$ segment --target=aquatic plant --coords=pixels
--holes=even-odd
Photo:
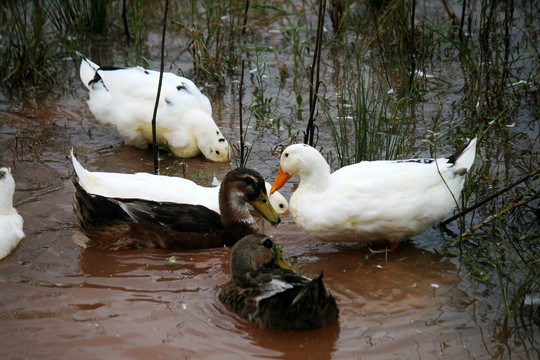
[[[2,6],[3,12],[2,16],[5,20],[2,26],[3,35],[0,39],[0,59],[1,57],[0,72],[2,82],[27,82],[34,83],[41,79],[52,79],[47,68],[47,64],[53,54],[54,41],[47,34],[46,27],[48,7],[43,7],[40,2],[23,1],[19,2],[9,2]]]
[[[50,0],[49,17],[53,25],[60,34],[80,34],[84,32],[94,32],[100,34],[104,34],[107,23],[107,10],[109,6],[109,0]]]

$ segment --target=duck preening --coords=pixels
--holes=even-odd
[[[74,177],[72,181],[76,189],[74,207],[80,222],[80,228],[86,236],[82,238],[78,237],[75,242],[84,247],[93,247],[105,249],[144,248],[187,249],[220,247],[233,245],[245,235],[258,233],[259,229],[249,211],[248,204],[252,205],[256,211],[273,225],[277,225],[281,220],[269,203],[263,178],[258,172],[244,168],[238,168],[229,172],[224,178],[219,193],[219,206],[221,215],[205,206],[148,200],[137,198],[117,198],[98,195],[87,192]]]
[[[454,210],[464,184],[465,176],[474,162],[477,141],[475,137],[465,147],[448,158],[428,159],[415,159],[388,161],[365,161],[344,167],[332,173],[328,164],[320,153],[312,147],[302,144],[298,144],[287,147],[281,155],[279,171],[270,192],[280,189],[292,176],[298,176],[301,181],[289,201],[290,212],[297,224],[307,233],[314,238],[326,241],[357,241],[367,243],[381,241],[389,241],[395,244],[424,231]]]
[[[261,327],[272,330],[283,330],[287,331],[311,329],[337,323],[339,311],[335,300],[328,290],[323,282],[323,273],[313,280],[296,273],[281,259],[281,249],[277,247],[269,236],[262,234],[253,234],[245,237],[236,243],[231,251],[230,267],[232,278],[221,290],[219,298],[228,308]]]
[[[23,225],[23,218],[19,215],[17,211],[13,206],[13,197],[15,189],[15,182],[9,167],[0,167],[0,259],[6,257],[19,243],[24,238]]]
[[[159,76],[159,72],[145,69],[141,67],[122,68],[112,67],[101,67],[88,59],[83,59],[80,68],[80,78],[90,93],[89,108],[98,121],[115,127],[128,145],[145,148],[152,143],[152,132],[151,125],[157,92]],[[165,145],[178,157],[195,157],[201,153],[208,159],[215,161],[229,161],[229,146],[213,119],[210,101],[200,91],[193,82],[188,79],[166,72],[163,77],[156,123],[156,135],[158,145]]]
[[[198,205],[202,205],[220,214],[219,203],[219,191],[221,186],[207,187],[201,186],[190,180],[184,178],[144,173],[128,174],[108,172],[91,172],[84,168],[77,160],[71,149],[71,156],[74,168],[78,178],[79,185],[89,193],[111,198],[133,198],[163,202],[171,202]],[[288,204],[286,200],[278,191],[269,196],[270,203],[278,215],[284,214],[288,209]],[[270,183],[264,182],[268,195],[270,190]]]

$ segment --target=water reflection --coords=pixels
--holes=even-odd
[[[254,345],[263,349],[268,349],[273,358],[290,359],[332,359],[340,336],[340,328],[339,324],[334,324],[317,329],[292,333],[280,332],[274,332],[270,334],[266,331],[261,329],[251,328],[243,329],[248,333],[246,335]]]

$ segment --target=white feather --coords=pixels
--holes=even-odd
[[[10,168],[0,168],[0,259],[1,259],[8,255],[19,243],[24,238],[23,225],[23,219],[17,212],[13,205],[13,197],[15,189],[15,182],[11,174]]]
[[[280,293],[288,289],[293,288],[293,285],[281,280],[273,278],[271,281],[260,284],[261,294],[255,298],[258,301],[271,297],[278,293]]]

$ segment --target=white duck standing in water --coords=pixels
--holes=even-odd
[[[13,205],[13,197],[15,189],[15,182],[8,167],[1,167],[0,170],[0,259],[6,257],[18,244],[24,236],[23,227],[23,219],[17,212]]]
[[[115,127],[123,138],[125,144],[143,148],[152,143],[152,135],[151,124],[157,91],[159,76],[159,72],[137,67],[128,68],[102,67],[85,58],[80,65],[80,78],[90,92],[89,108],[98,121]],[[163,75],[162,85],[156,123],[157,145],[166,145],[175,156],[188,158],[197,156],[201,153],[208,159],[214,161],[229,161],[229,145],[214,121],[210,102],[206,96],[202,94],[193,82],[166,71]]]
[[[279,172],[272,187],[271,192],[281,188],[292,176],[300,176],[300,182],[289,202],[290,212],[298,225],[307,233],[314,238],[325,241],[356,241],[368,243],[382,241],[390,241],[393,249],[399,242],[424,231],[454,210],[464,184],[465,176],[473,164],[476,150],[476,138],[470,141],[466,147],[448,158],[399,160],[393,161],[365,161],[344,167],[332,173],[328,164],[317,150],[307,145],[299,144],[286,147],[281,156]]]

